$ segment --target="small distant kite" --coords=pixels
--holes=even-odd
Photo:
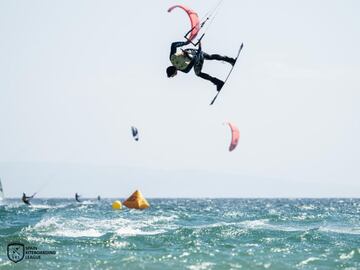
[[[136,127],[132,126],[131,128],[133,139],[134,137],[134,140],[138,141],[139,139],[138,131]]]
[[[231,130],[232,136],[231,143],[229,147],[229,150],[230,152],[234,150],[236,147],[238,143],[240,136],[240,134],[239,129],[232,123],[228,122],[225,124],[228,124]]]

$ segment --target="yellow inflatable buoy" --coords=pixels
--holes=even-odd
[[[117,200],[113,202],[112,205],[112,209],[121,209],[122,207],[122,203],[118,200]]]
[[[141,209],[145,209],[151,206],[149,204],[147,201],[142,195],[140,191],[136,190],[128,199],[123,202],[124,205],[129,208]]]

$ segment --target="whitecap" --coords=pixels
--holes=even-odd
[[[257,220],[249,220],[238,223],[241,225],[243,225],[247,228],[262,228],[269,227],[268,221],[270,221],[267,219],[261,219]]]
[[[84,200],[86,201],[81,201],[80,204],[83,205],[90,205],[97,204],[97,200],[96,202],[88,200]]]
[[[46,205],[36,204],[32,204],[30,207],[34,209],[44,209],[57,208],[57,206]]]
[[[52,227],[56,226],[61,222],[59,218],[57,217],[52,217],[48,218],[45,218],[41,220],[37,223],[35,224],[33,228],[37,230],[35,231],[42,231],[40,230],[50,229]]]
[[[345,253],[341,254],[339,258],[342,260],[345,260],[352,259],[355,253],[355,251],[353,250],[347,254]]]
[[[4,266],[12,265],[12,262],[9,260],[6,261],[2,263],[2,259],[0,257],[0,267],[1,269],[3,265]]]
[[[232,263],[228,264],[230,265],[231,269],[241,269],[242,267],[242,265],[240,264]]]
[[[43,244],[53,244],[57,242],[56,240],[42,237],[28,236],[27,237],[27,241],[32,242],[30,243],[37,242]]]
[[[265,269],[267,269],[271,267],[271,263],[265,263],[264,266]]]
[[[274,215],[277,216],[281,214],[282,213],[280,213],[275,209],[271,208],[273,209],[269,209],[268,212],[270,215]]]
[[[258,220],[252,220],[240,222],[239,225],[244,227],[247,229],[261,229],[277,231],[292,232],[300,232],[305,230],[312,229],[313,228],[301,228],[289,226],[279,225],[273,225],[268,223],[269,220],[267,219],[262,219]]]
[[[56,236],[67,237],[99,237],[105,234],[94,228],[93,223],[90,223],[91,220],[83,218],[69,220],[65,220],[58,217],[52,217],[48,218],[45,218],[41,220],[32,227],[31,225],[25,229],[25,232],[33,233],[34,230],[40,235]]]
[[[360,233],[360,227],[321,227],[320,226],[319,231],[326,232],[336,233],[343,234],[359,235]]]
[[[110,247],[117,248],[123,248],[129,246],[129,243],[125,241],[120,241],[122,242],[116,241],[112,242],[110,242],[109,245]]]
[[[187,252],[183,252],[180,256],[179,254],[179,258],[185,257],[190,255],[191,254]]]
[[[204,262],[200,263],[193,265],[188,266],[187,268],[191,270],[204,270],[211,269],[213,265],[215,265],[214,263],[208,262]]]
[[[304,205],[298,206],[299,209],[304,210],[312,210],[316,209],[316,206],[315,206],[311,204],[309,205]]]
[[[161,230],[145,231],[140,229],[127,226],[128,227],[123,227],[116,230],[116,234],[120,235],[121,236],[128,236],[145,235],[155,235],[164,233],[167,231]]]
[[[76,230],[64,229],[62,230],[58,230],[52,233],[52,235],[66,237],[71,237],[75,238],[80,237],[99,237],[103,235],[105,235],[94,229],[80,230]]]
[[[290,249],[288,248],[271,248],[271,252],[277,253],[288,254],[290,253]]]
[[[160,223],[165,221],[166,222],[174,221],[174,220],[178,219],[178,216],[176,215],[172,215],[170,216],[154,216],[144,221],[144,223],[149,224]]]
[[[310,257],[302,261],[298,264],[297,265],[298,267],[307,265],[309,263],[315,261],[320,260],[319,258],[315,257]]]
[[[222,215],[225,217],[233,217],[231,218],[243,217],[244,215],[244,213],[237,211],[228,211],[230,212],[226,212]]]
[[[207,228],[215,228],[219,227],[234,226],[238,224],[234,222],[228,223],[230,222],[216,222],[218,223],[206,224],[192,226],[188,226],[188,228],[200,229]]]

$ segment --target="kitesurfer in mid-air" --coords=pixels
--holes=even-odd
[[[186,41],[181,41],[172,43],[171,47],[170,56],[170,60],[173,66],[169,66],[166,71],[169,78],[176,76],[178,70],[182,72],[187,73],[193,68],[196,75],[202,78],[211,82],[216,85],[217,91],[220,91],[224,84],[223,81],[215,77],[213,77],[208,74],[202,72],[204,60],[213,60],[224,61],[234,65],[237,59],[233,58],[219,55],[220,54],[208,54],[202,51],[201,47],[201,43],[199,41],[198,49],[181,49],[180,47],[190,44],[190,40]]]
[[[77,193],[75,193],[75,199],[77,202],[81,202],[80,199],[80,195]]]
[[[22,200],[25,204],[30,205],[31,205],[30,200],[31,199],[36,195],[34,194],[31,196],[26,196],[25,192],[24,194],[23,192],[22,199]]]

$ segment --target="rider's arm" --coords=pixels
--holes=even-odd
[[[190,42],[188,39],[187,41],[183,41],[173,42],[171,45],[170,58],[171,56],[171,55],[175,54],[178,47],[180,47],[185,46],[191,43]]]

